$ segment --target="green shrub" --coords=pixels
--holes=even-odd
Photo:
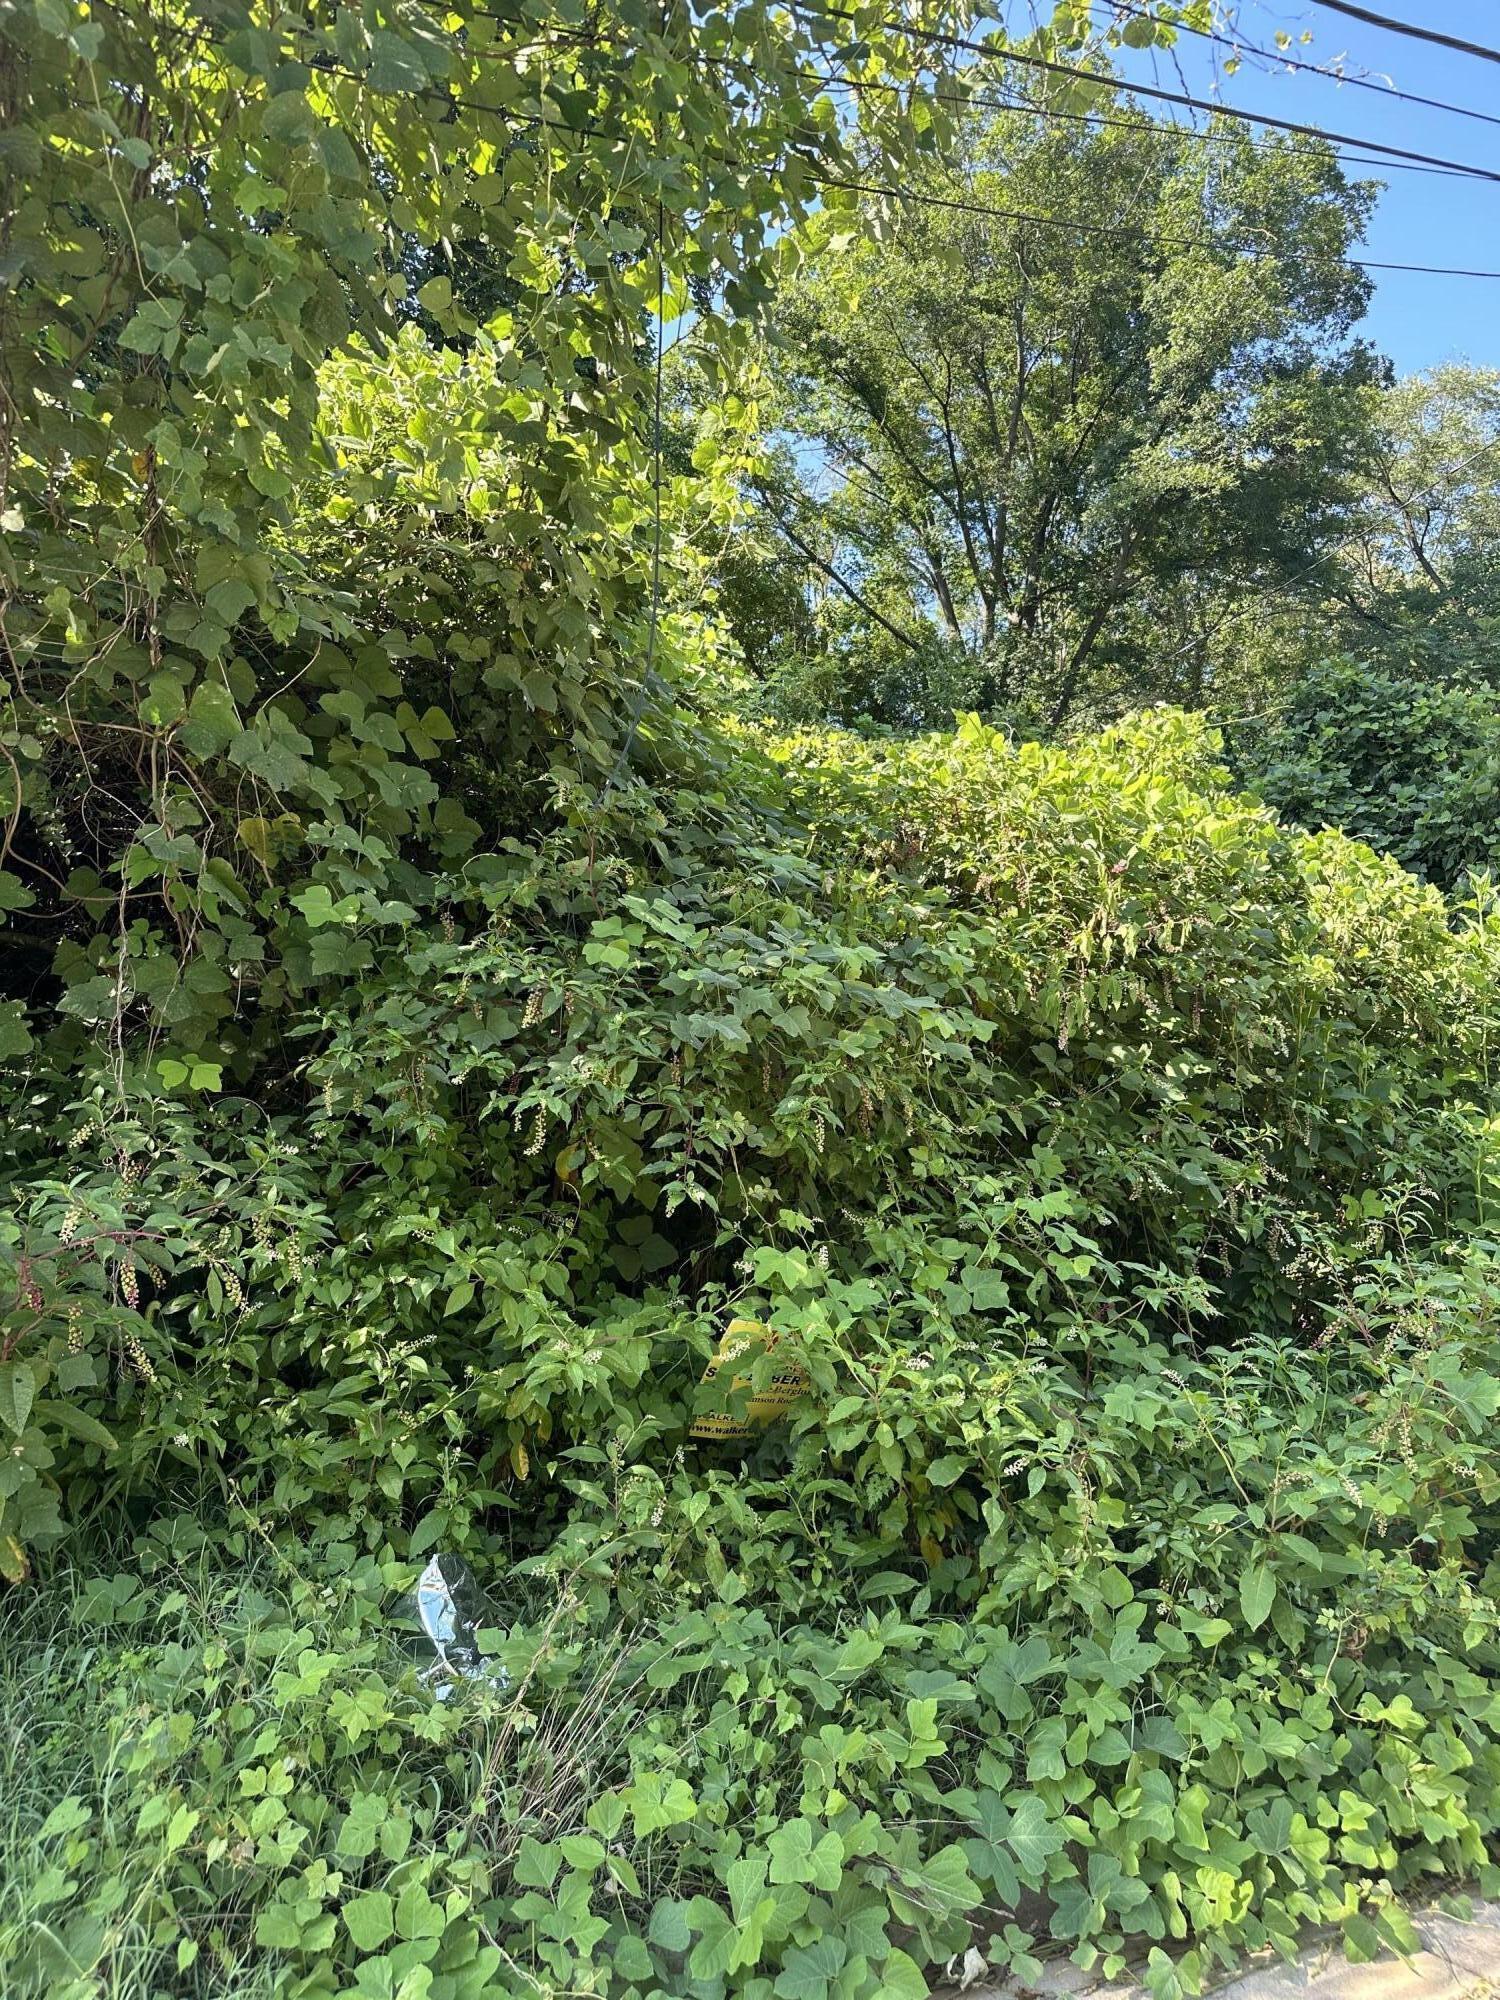
[[[1419,659],[1399,662],[1345,658],[1306,671],[1285,703],[1233,732],[1235,764],[1258,795],[1289,819],[1313,828],[1332,826],[1396,858],[1405,867],[1448,890],[1500,862],[1500,697],[1485,681],[1463,679]]]
[[[257,1103],[132,1047],[61,1099],[41,1072],[14,1139],[8,1248],[17,1309],[6,1326],[9,1562],[47,1546],[65,1522],[135,1524],[151,1589],[184,1535],[172,1495],[195,1491],[209,1566],[258,1551],[274,1602],[225,1593],[205,1638],[181,1583],[154,1610],[129,1570],[82,1587],[88,1614],[128,1628],[88,1669],[108,1695],[6,1942],[14,1988],[72,2000],[64,1956],[103,1965],[120,1994],[378,1994],[406,2000],[519,1990],[860,2000],[911,1992],[972,1948],[1025,1974],[1040,1951],[1072,1949],[1081,1964],[1146,1963],[1157,1993],[1195,1990],[1215,1963],[1336,1920],[1353,1951],[1401,1939],[1405,1887],[1484,1871],[1496,1831],[1499,1403],[1489,1061],[1494,926],[1484,907],[1455,924],[1438,893],[1339,835],[1292,835],[1226,787],[1215,739],[1166,713],[1069,752],[1016,748],[978,726],[910,745],[727,738],[648,793],[564,794],[552,832],[504,842],[396,912],[331,854],[301,903],[317,995],[262,1061]],[[434,1547],[464,1547],[498,1600],[493,1645],[512,1677],[447,1705],[419,1687],[385,1636],[380,1611]],[[806,1382],[787,1419],[740,1434],[747,1403],[777,1373]],[[708,1370],[733,1319],[752,1330],[736,1366]],[[74,1931],[47,1915],[67,1878]],[[19,1659],[34,1607],[9,1609]]]

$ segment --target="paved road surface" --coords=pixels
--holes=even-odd
[[[1360,1965],[1350,1965],[1337,1944],[1311,1947],[1295,1965],[1275,1965],[1253,1970],[1213,1989],[1211,2000],[1500,2000],[1500,1904],[1475,1904],[1471,1919],[1463,1922],[1433,1910],[1414,1919],[1424,1947],[1418,1958],[1404,1962],[1396,1956]],[[1042,1991],[1060,2000],[1145,2000],[1140,1988],[1129,1986],[1095,1987],[1071,1965],[1054,1968]],[[963,2000],[1016,2000],[1014,1988],[970,1986]]]

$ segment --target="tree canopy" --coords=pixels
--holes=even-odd
[[[1500,608],[1500,579],[1495,568],[1500,541],[1500,371],[1454,363],[1392,384],[1380,399],[1357,506],[1351,516],[1341,562],[1341,593],[1367,641],[1373,633],[1412,634],[1423,628],[1482,646]]]
[[[783,296],[772,355],[778,387],[768,420],[774,452],[757,488],[767,528],[822,595],[829,637],[848,667],[834,710],[911,724],[968,705],[1049,728],[1147,696],[1183,696],[1202,678],[1202,623],[1235,592],[1277,589],[1341,534],[1373,416],[1376,358],[1353,334],[1370,287],[1349,257],[1370,208],[1371,188],[1347,182],[1325,143],[1292,139],[1264,144],[1223,120],[1197,136],[1136,116],[1096,126],[1025,106],[967,113],[944,160],[921,166],[888,234],[828,232]]]

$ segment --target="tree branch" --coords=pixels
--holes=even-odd
[[[804,557],[824,574],[860,609],[899,642],[915,653],[921,652],[921,642],[900,628],[882,613],[829,562],[816,552],[780,513],[767,490],[762,487],[757,489],[768,512],[784,535]]]

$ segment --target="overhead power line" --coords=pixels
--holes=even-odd
[[[1108,225],[922,193],[914,189],[823,175],[804,157],[800,160],[814,185],[1008,221],[1023,222],[1037,227],[1064,229],[1083,234],[1125,236],[1178,248],[1210,248],[1212,238],[1169,237],[1138,229],[1133,225]],[[481,104],[446,87],[428,86],[413,94],[439,99],[458,109],[538,129],[565,131],[572,136],[608,138],[618,137],[602,126],[518,112],[509,106]],[[1500,270],[1408,264],[1351,257],[1349,261],[1366,269],[1500,281]],[[330,62],[328,69],[366,88],[365,79],[358,71]],[[725,164],[769,172],[774,163],[726,160]],[[1080,71],[1091,80],[1119,88],[1114,79]],[[1310,127],[1297,127],[1309,136],[1328,139],[1329,135]],[[998,58],[1005,53],[972,45],[979,53]],[[223,38],[209,34],[199,38],[220,45]],[[1484,177],[1500,180],[1500,173]],[[932,37],[953,42],[953,37]]]
[[[885,184],[837,178],[810,171],[814,184],[990,218],[1066,229],[1085,234],[1124,237],[1169,247],[1199,249],[1211,247],[1214,239],[1165,236],[1127,224],[1109,225],[1004,208],[959,197],[929,194]],[[1500,280],[1500,269],[1440,267],[1351,257],[1349,261],[1365,269],[1481,279]]]
[[[1281,69],[1318,76],[1332,82],[1495,126],[1500,126],[1500,115],[1407,91],[1369,76],[1353,75],[1326,65],[1297,59],[1277,49],[1269,49],[1211,29],[1201,29],[1183,21],[1171,21],[1172,28],[1234,52],[1266,61]],[[1131,4],[1131,0],[1100,0],[1100,4],[1116,15],[1121,13],[1140,19],[1161,21],[1147,6]]]
[[[1350,0],[1316,0],[1327,9],[1398,35],[1440,46],[1500,65],[1500,49],[1399,20],[1355,4]]]
[[[1019,102],[967,93],[961,94],[929,88],[924,95],[939,103],[1011,111],[1058,122],[1093,123],[1109,128],[1161,135],[1166,140],[1187,129],[1209,142],[1228,143],[1227,137],[1152,119],[1122,119],[1102,111],[1074,112],[1024,99]],[[1435,176],[1495,180],[1500,177],[1489,169],[1436,159],[1387,157],[1387,152],[1349,151],[1345,156],[1357,164],[1375,166],[1386,172],[1404,172]],[[1392,96],[1500,126],[1500,116],[1390,89],[1369,79],[1347,76],[1315,65],[1292,64],[1336,82],[1356,84],[1386,96]],[[907,86],[876,79],[835,76],[804,68],[795,73],[828,86],[905,96]],[[703,52],[695,59],[730,72],[743,83],[754,79],[744,60]],[[1222,104],[1181,99],[1195,108],[1246,122],[1277,124],[1281,121],[1261,119]],[[1290,127],[1345,147],[1380,146],[1382,141],[1340,140],[1318,127]],[[624,53],[623,45],[590,41],[586,45],[591,51]],[[1139,88],[1123,80],[1101,75],[1095,79],[1130,92]],[[568,30],[555,30],[562,44],[582,43],[585,38]],[[509,48],[472,50],[477,56],[509,57]],[[1284,59],[1277,52],[1256,48],[1247,51],[1281,63]],[[501,23],[506,18],[478,7],[474,10],[483,18]],[[1117,10],[1145,13],[1127,5],[1127,0],[1109,0]],[[520,44],[522,48],[547,47],[547,42]],[[827,10],[846,20],[853,18],[839,10]],[[1185,22],[1173,24],[1186,30]]]
[[[1124,86],[1116,76],[980,41],[888,20],[882,24],[887,30],[949,49],[975,54],[990,61],[1014,64],[1113,89],[1127,87],[1133,95],[1185,106],[1208,114],[1321,139],[1329,143],[1457,171],[1473,177],[1500,183],[1500,172],[1472,164],[1392,146],[1387,143],[1243,109],[1182,93],[1134,82]],[[825,5],[820,10],[823,15],[851,21],[856,17],[842,8]]]
[[[931,89],[924,93],[931,100],[962,108],[987,109],[1056,122],[1091,125],[1141,134],[1171,143],[1188,137],[1200,143],[1232,144],[1231,135],[1169,121],[1114,116],[1105,111],[1069,111],[1026,98],[1015,99]],[[1377,167],[1384,173],[1401,172],[1449,178],[1486,178],[1486,171],[1461,167],[1429,166],[1345,151],[1344,162]],[[827,86],[862,93],[868,90],[904,98],[907,87],[879,79],[850,77],[814,70],[801,70],[797,73]],[[705,55],[702,60],[723,67],[738,68],[730,59]],[[1248,143],[1276,143],[1274,139],[1252,140]],[[1122,85],[1127,97],[1132,86]]]
[[[1360,164],[1401,163],[1401,170],[1439,173],[1500,183],[1500,171],[1391,146],[1386,142],[1333,132],[1325,128],[1247,111],[1220,102],[1122,80],[1115,76],[960,37],[888,19],[882,26],[906,37],[1054,73],[1236,121],[1321,139],[1342,148],[1364,149]],[[1051,107],[1013,106],[971,96],[962,98],[930,90],[936,101],[963,102],[1019,110],[1057,119],[1089,119],[1122,126],[1134,121],[1113,120],[1100,113],[1069,113]],[[1500,118],[1436,100],[1414,98],[1410,100],[1500,125]],[[855,15],[842,7],[823,3],[810,18],[814,23],[825,17],[854,23]],[[840,78],[851,88],[877,88],[899,91],[899,87],[864,79]],[[737,72],[743,67],[733,59],[704,53],[700,60]],[[1384,95],[1401,95],[1363,79],[1343,78],[1348,82],[1360,82]],[[503,17],[476,7],[482,17],[500,22]],[[1113,0],[1127,11],[1140,12],[1125,0]],[[502,56],[503,48],[474,52]]]
[[[1212,238],[1169,237],[1142,230],[1132,225],[1109,225],[968,201],[958,197],[943,197],[893,185],[859,181],[822,174],[803,158],[802,163],[814,185],[909,202],[922,206],[965,212],[992,219],[1027,223],[1037,227],[1062,229],[1084,234],[1130,237],[1175,248],[1199,249],[1211,246]],[[601,127],[511,112],[505,107],[488,107],[448,91],[439,93],[459,108],[502,118],[512,118],[528,126],[562,130],[576,136],[611,136]],[[1431,266],[1351,257],[1348,261],[1364,269],[1474,279],[1500,279],[1500,269]],[[769,171],[771,163],[759,163],[759,171]]]

